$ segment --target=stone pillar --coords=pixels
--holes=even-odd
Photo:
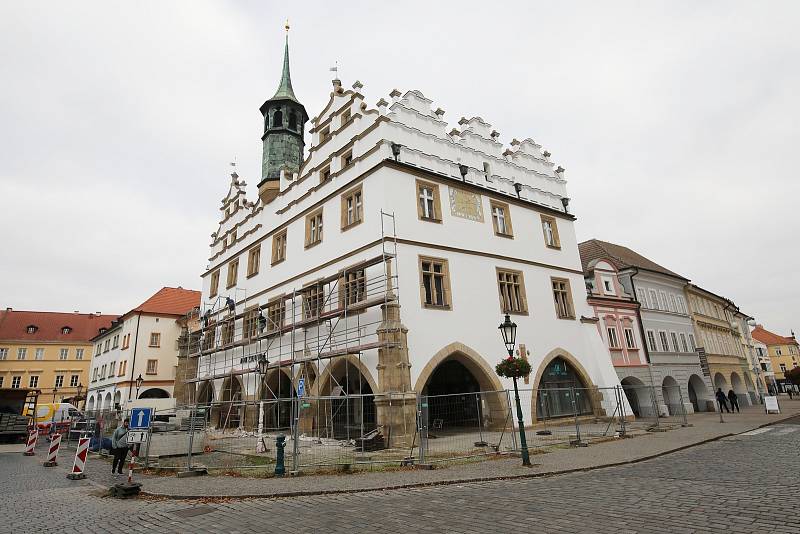
[[[407,335],[408,330],[402,323],[400,317],[400,307],[393,292],[391,260],[387,259],[387,302],[381,306],[382,314],[382,321],[377,330],[378,338],[382,345],[378,350],[378,391],[375,396],[375,402],[377,414],[377,425],[381,430],[388,447],[408,447],[413,442],[416,428],[416,393],[412,390],[408,352]]]

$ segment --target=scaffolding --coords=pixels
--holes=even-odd
[[[379,328],[384,319],[384,311],[389,304],[399,304],[398,277],[393,261],[397,256],[395,214],[381,211],[381,239],[375,255],[258,304],[241,288],[233,296],[219,297],[201,306],[200,328],[189,336],[189,357],[197,359],[196,376],[184,380],[196,389],[193,396],[207,423],[222,431],[248,427],[257,431],[259,447],[263,447],[263,435],[273,431],[288,431],[294,439],[295,460],[300,434],[311,434],[318,442],[323,439],[354,441],[375,429],[374,392],[362,371],[364,354],[376,354],[379,349],[392,347],[391,342],[381,338]],[[222,387],[214,395],[213,383],[222,379]],[[314,399],[312,404],[302,400],[310,397]]]

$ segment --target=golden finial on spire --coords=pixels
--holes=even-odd
[[[288,34],[290,28],[289,21],[288,19],[287,19],[284,26],[285,30],[287,33]]]

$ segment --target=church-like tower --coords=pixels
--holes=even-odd
[[[279,191],[281,169],[290,174],[298,172],[303,161],[304,145],[304,126],[309,117],[304,107],[297,99],[292,88],[289,63],[288,24],[287,28],[282,75],[278,89],[273,97],[264,102],[260,108],[263,119],[263,131],[262,178],[258,187],[260,197],[265,204],[275,198]]]

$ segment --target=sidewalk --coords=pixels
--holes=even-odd
[[[335,493],[349,493],[441,484],[450,484],[502,479],[548,476],[567,472],[594,469],[639,461],[778,422],[800,414],[800,401],[781,400],[782,414],[765,414],[760,407],[747,408],[740,414],[724,414],[725,422],[719,423],[719,413],[703,413],[689,416],[690,427],[679,427],[663,432],[655,432],[628,439],[616,439],[582,448],[563,448],[540,454],[532,450],[531,459],[534,467],[522,468],[520,458],[506,456],[468,464],[444,466],[431,470],[400,468],[393,470],[361,472],[352,474],[313,475],[279,478],[251,478],[224,476],[207,476],[188,478],[135,474],[134,480],[142,483],[143,494],[176,499],[211,498],[273,498]],[[92,455],[87,463],[87,478],[91,485],[107,487],[125,479],[110,476],[110,464]],[[61,468],[69,470],[72,460],[68,451],[62,451]]]

